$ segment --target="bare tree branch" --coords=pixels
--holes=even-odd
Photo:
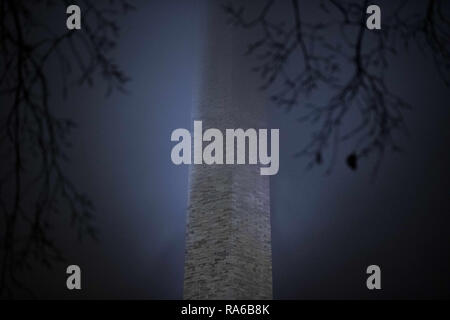
[[[354,141],[354,151],[347,155],[347,165],[356,170],[359,159],[376,153],[377,161],[373,170],[374,176],[386,151],[401,151],[394,137],[398,133],[407,133],[403,113],[411,107],[388,87],[384,77],[389,67],[389,59],[401,48],[408,48],[408,44],[413,41],[433,57],[435,64],[444,81],[449,85],[450,65],[450,25],[448,17],[448,3],[446,8],[443,0],[428,0],[425,12],[409,1],[398,0],[394,14],[383,17],[382,29],[371,31],[371,39],[367,41],[366,22],[367,1],[349,0],[345,1],[323,0],[317,3],[324,15],[312,21],[303,21],[301,14],[301,0],[291,0],[291,10],[293,17],[290,24],[273,22],[270,13],[276,5],[276,1],[269,1],[255,19],[244,19],[246,10],[229,4],[223,7],[232,25],[245,29],[260,29],[263,37],[248,45],[247,54],[254,56],[258,61],[253,70],[259,73],[263,82],[261,89],[275,91],[271,98],[276,105],[289,111],[296,106],[301,107],[305,113],[298,121],[310,123],[316,130],[309,141],[295,156],[309,158],[307,167],[311,168],[324,162],[325,154],[329,154],[327,173],[331,172],[337,158],[338,146],[342,141]],[[330,99],[322,105],[307,103],[308,99],[319,91],[330,93]],[[358,114],[362,121],[348,132],[343,132],[344,122]],[[352,70],[351,75],[341,70]],[[295,55],[301,56],[300,61]]]
[[[86,235],[96,238],[97,232],[93,224],[94,206],[87,196],[79,192],[64,171],[64,164],[68,159],[65,151],[70,145],[70,134],[76,126],[72,120],[57,117],[50,106],[50,95],[55,89],[49,86],[48,70],[49,61],[59,61],[63,94],[67,95],[70,80],[76,78],[79,85],[93,85],[95,77],[100,76],[107,85],[107,94],[115,89],[122,91],[128,79],[115,63],[110,54],[115,47],[119,29],[116,20],[119,15],[133,8],[126,0],[109,1],[106,7],[101,7],[97,1],[84,0],[82,5],[83,19],[83,31],[71,31],[59,27],[64,32],[57,32],[38,16],[31,13],[41,10],[59,10],[63,14],[70,3],[66,1],[50,1],[40,0],[32,1],[0,0],[0,95],[2,99],[1,121],[0,125],[1,155],[5,165],[0,168],[0,236],[0,296],[13,297],[17,291],[33,296],[18,275],[23,269],[30,268],[34,260],[50,267],[54,261],[63,261],[63,256],[52,236],[51,228],[54,215],[61,215],[68,211],[80,237]]]

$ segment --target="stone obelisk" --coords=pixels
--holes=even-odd
[[[198,164],[191,166],[189,178],[189,197],[187,221],[184,276],[184,299],[272,299],[272,272],[271,249],[269,177],[260,175],[260,165],[212,165]],[[203,2],[205,16],[201,28],[205,38],[200,65],[199,93],[193,112],[193,120],[203,120],[203,130],[210,128],[219,128],[223,133],[227,129],[267,128],[263,94],[258,88],[259,81],[257,75],[250,71],[251,64],[244,54],[249,41],[243,37],[243,31],[227,25],[227,18],[219,0],[207,0]]]

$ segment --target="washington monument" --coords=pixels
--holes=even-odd
[[[272,299],[272,275],[270,211],[269,176],[261,175],[258,166],[252,165],[248,164],[230,165],[191,165],[190,173],[186,236],[184,279],[184,299]],[[219,0],[201,1],[204,14],[201,23],[201,29],[204,35],[203,52],[200,63],[200,79],[195,107],[192,113],[194,120],[202,121],[204,130],[211,128],[223,129],[228,128],[267,128],[267,123],[264,106],[265,96],[258,88],[258,77],[250,71],[251,64],[245,54],[247,41],[238,30],[227,25],[224,11]]]

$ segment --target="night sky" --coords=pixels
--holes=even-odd
[[[56,64],[48,72],[54,92],[50,101],[56,113],[73,118],[79,125],[72,136],[73,147],[69,150],[70,162],[65,169],[78,188],[90,196],[96,207],[95,221],[100,230],[98,242],[85,239],[80,243],[65,217],[55,220],[55,236],[67,259],[67,263],[57,264],[50,270],[37,266],[26,277],[39,298],[71,298],[182,299],[184,240],[187,200],[188,166],[175,166],[170,160],[171,132],[177,128],[192,127],[191,110],[196,91],[202,35],[197,23],[201,11],[199,1],[134,1],[137,10],[121,18],[121,37],[114,57],[131,78],[126,94],[115,92],[107,98],[101,82],[93,88],[72,86],[66,101],[61,96]],[[412,105],[413,109],[405,115],[410,136],[401,138],[402,154],[387,153],[374,180],[371,175],[375,158],[361,162],[357,171],[351,171],[345,163],[345,153],[351,151],[351,145],[341,145],[341,154],[331,174],[326,174],[326,166],[306,170],[306,160],[292,156],[309,140],[311,129],[297,121],[300,111],[295,109],[288,113],[267,104],[271,119],[270,128],[280,128],[280,171],[271,180],[272,243],[274,299],[415,298],[448,298],[450,290],[450,196],[449,151],[450,89],[445,86],[430,58],[413,48],[391,59],[388,83],[391,89]],[[82,291],[67,291],[65,270],[68,264],[78,264],[82,271]],[[372,264],[380,265],[382,272],[382,291],[369,291],[366,287],[366,267]],[[65,28],[65,14],[52,22],[56,27]]]

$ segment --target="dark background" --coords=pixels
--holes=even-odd
[[[54,89],[51,102],[57,113],[74,118],[80,127],[72,134],[73,147],[69,152],[71,160],[66,171],[79,188],[89,194],[96,207],[96,223],[100,229],[99,242],[86,240],[80,243],[64,217],[57,221],[55,235],[67,259],[67,264],[55,264],[51,270],[35,265],[32,273],[24,274],[30,286],[40,298],[139,298],[182,299],[185,219],[187,202],[188,166],[174,166],[170,159],[171,148],[170,133],[177,128],[190,128],[192,103],[196,90],[202,33],[197,24],[200,12],[198,1],[161,1],[134,1],[137,10],[119,20],[121,35],[116,55],[117,61],[133,80],[127,86],[129,94],[114,93],[106,99],[101,83],[93,88],[72,86],[67,101],[60,96],[56,66],[47,70]],[[371,180],[372,160],[364,161],[356,172],[351,171],[340,158],[331,175],[326,175],[324,169],[305,170],[305,162],[292,156],[309,138],[309,128],[298,123],[295,108],[290,114],[267,105],[271,116],[271,127],[280,129],[280,172],[271,178],[273,277],[274,299],[362,298],[448,298],[450,290],[450,245],[449,150],[450,90],[442,82],[431,60],[416,49],[405,52],[390,60],[389,86],[415,108],[406,115],[410,136],[402,139],[403,154],[387,154],[375,179]],[[78,264],[82,271],[82,291],[67,291],[65,270],[68,264]],[[380,265],[382,272],[382,291],[369,291],[366,287],[366,267],[372,264]],[[57,28],[65,28],[66,14],[62,11],[52,23]]]

